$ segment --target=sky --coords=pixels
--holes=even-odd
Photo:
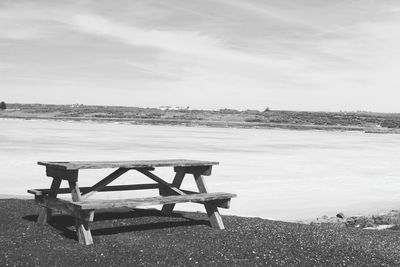
[[[41,103],[111,105],[144,107],[177,106],[204,109],[232,108],[239,109],[258,109],[326,111],[358,111],[400,112],[399,98],[400,94],[400,1],[396,0],[163,0],[73,0],[67,1],[45,0],[0,0],[0,100],[11,103]]]

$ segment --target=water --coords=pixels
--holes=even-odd
[[[205,179],[210,191],[222,191],[236,193],[239,197],[231,201],[231,210],[220,209],[222,214],[232,214],[292,221],[326,215],[335,215],[339,210],[347,214],[366,214],[400,207],[400,135],[390,135],[368,134],[357,132],[339,132],[214,128],[167,126],[142,126],[113,123],[71,122],[36,120],[14,120],[0,119],[0,194],[13,194],[26,195],[26,190],[32,188],[47,188],[52,180],[45,176],[45,168],[35,164],[39,160],[59,161],[82,160],[131,160],[180,158],[219,161],[221,165],[213,167],[213,174]],[[80,185],[90,186],[112,171],[107,170],[85,170],[80,173]],[[128,172],[113,184],[124,184],[142,182],[152,182],[138,173]],[[100,193],[96,197],[109,198],[156,194],[156,191],[144,192],[130,191],[132,192]],[[156,173],[167,180],[171,180],[173,176],[172,170],[168,168],[156,169]],[[176,207],[181,210],[204,210],[201,206],[193,204],[181,204]],[[185,188],[191,190],[195,189],[193,178],[188,175],[182,184]]]

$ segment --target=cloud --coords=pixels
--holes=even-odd
[[[150,29],[145,29],[112,21],[101,16],[90,14],[82,14],[74,16],[68,21],[77,31],[82,31],[91,34],[112,38],[130,45],[137,46],[144,46],[156,48],[167,52],[186,55],[213,61],[225,61],[250,64],[256,64],[261,66],[274,68],[278,65],[284,66],[287,62],[278,61],[266,60],[258,54],[254,54],[224,47],[224,43],[223,38],[217,38],[201,34],[198,32],[173,30],[175,31],[165,31]]]
[[[141,46],[150,46],[173,52],[197,55],[204,55],[208,53],[210,49],[214,49],[218,42],[210,37],[204,36],[194,32],[173,32],[154,30],[145,30],[137,27],[125,25],[121,23],[114,22],[101,16],[87,14],[89,15],[77,15],[71,18],[70,23],[75,26],[77,30],[84,31],[88,33],[116,38],[117,40],[125,42],[132,45]]]

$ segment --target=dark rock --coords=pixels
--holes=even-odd
[[[345,217],[343,213],[344,212],[341,212],[337,214],[336,217],[342,219],[346,218]]]
[[[390,217],[387,215],[379,215],[375,216],[372,216],[372,218],[375,224],[381,225],[385,224],[389,224],[390,220]]]
[[[362,216],[354,216],[347,218],[345,222],[346,226],[355,227],[365,228],[366,227],[370,227],[374,226],[374,221],[372,217]]]

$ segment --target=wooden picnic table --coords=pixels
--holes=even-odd
[[[230,193],[212,193],[208,192],[203,176],[211,176],[212,166],[219,164],[218,162],[176,159],[176,160],[117,161],[80,161],[58,162],[39,161],[38,164],[46,167],[46,175],[53,178],[50,189],[31,189],[27,192],[34,194],[36,202],[43,207],[36,221],[40,224],[48,224],[53,210],[59,211],[74,216],[77,234],[79,242],[86,245],[93,244],[89,223],[93,222],[95,210],[124,207],[133,208],[151,205],[163,205],[161,212],[167,216],[172,212],[176,203],[191,202],[204,204],[211,226],[218,229],[225,229],[217,207],[229,208],[231,198],[237,196]],[[97,192],[131,190],[145,190],[147,189],[159,189],[159,196],[154,197],[105,200],[88,200],[88,198]],[[82,169],[102,169],[105,168],[117,169],[91,187],[78,187],[78,172]],[[134,170],[139,172],[156,182],[147,184],[108,185],[129,170]],[[173,167],[175,175],[171,184],[152,173],[158,167]],[[180,188],[185,174],[193,174],[199,192],[188,191]],[[57,198],[57,194],[71,194],[72,201]],[[69,188],[59,188],[62,180],[68,181]]]

